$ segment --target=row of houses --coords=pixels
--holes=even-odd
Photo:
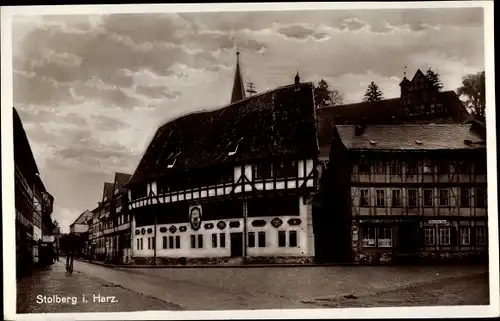
[[[52,263],[54,255],[57,250],[57,239],[53,236],[59,232],[51,217],[53,209],[54,198],[47,190],[42,180],[25,131],[20,117],[17,110],[13,107],[13,123],[15,178],[15,214],[16,274],[18,279],[31,272],[34,268],[47,265]]]
[[[172,120],[159,128],[132,176],[123,175],[117,189],[117,182],[104,184],[103,200],[90,216],[89,241],[98,257],[116,256],[123,262],[147,264],[173,264],[239,262],[372,262],[427,259],[468,258],[475,260],[487,258],[487,215],[486,136],[484,124],[473,120],[455,93],[436,91],[419,69],[411,80],[404,77],[399,98],[317,109],[314,102],[314,87],[312,83],[301,83],[298,73],[293,84],[246,98],[238,60],[230,105],[216,110],[194,113]],[[121,248],[130,249],[125,260]]]

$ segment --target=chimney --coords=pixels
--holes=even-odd
[[[298,70],[297,73],[295,77],[295,87],[297,91],[300,87],[300,78]]]

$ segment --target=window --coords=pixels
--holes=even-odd
[[[378,161],[376,162],[375,173],[378,174],[385,174],[386,170],[385,166],[385,162],[383,161]]]
[[[217,240],[218,242],[217,234],[212,234],[212,246],[213,248],[217,248]]]
[[[478,208],[486,208],[486,190],[483,188],[476,188],[476,196],[475,194],[476,206]]]
[[[367,160],[363,159],[362,159],[359,164],[358,166],[360,174],[361,173],[370,173],[370,164]]]
[[[376,202],[376,206],[379,207],[384,207],[385,205],[385,199],[384,190],[376,190],[377,199]]]
[[[408,190],[407,191],[408,203],[408,207],[417,207],[417,190],[415,189],[410,189]]]
[[[469,174],[470,172],[470,163],[465,161],[462,161],[458,162],[458,172],[461,174]]]
[[[156,246],[156,241],[155,237],[152,237],[152,249],[154,250]]]
[[[359,206],[369,206],[369,190],[367,189],[361,189],[360,191],[360,195]]]
[[[148,237],[148,250],[151,249],[151,239],[152,238]]]
[[[137,250],[140,250],[140,241],[141,240],[137,239]]]
[[[428,246],[434,246],[435,244],[435,228],[425,228],[425,245]]]
[[[376,243],[375,244],[376,236],[375,227],[363,227],[362,230],[362,243],[363,247],[375,247]]]
[[[445,175],[449,173],[450,171],[450,164],[446,161],[442,160],[438,162],[437,170],[439,175]]]
[[[297,161],[293,160],[291,161],[284,161],[273,164],[273,171],[274,177],[297,177],[298,175],[298,166]]]
[[[417,175],[418,173],[418,166],[417,162],[415,162],[409,161],[411,162],[407,162],[407,166],[406,171],[407,175]]]
[[[278,234],[278,246],[281,247],[285,247],[286,245],[286,232],[284,231],[279,231]]]
[[[272,165],[268,163],[263,163],[259,164],[256,164],[254,167],[254,175],[255,179],[262,179],[271,178],[272,176]]]
[[[424,160],[423,168],[423,172],[424,174],[428,174],[433,172],[432,166],[432,162],[429,160]]]
[[[387,227],[382,227],[377,229],[378,234],[377,239],[378,248],[379,247],[392,247],[392,229]]]
[[[484,245],[486,242],[486,231],[485,227],[481,226],[480,227],[476,227],[476,245]]]
[[[297,231],[293,231],[295,230],[289,232],[289,247],[297,247],[298,242]]]
[[[140,241],[140,248],[142,251],[143,247],[143,238],[141,238]]]
[[[261,247],[265,247],[266,245],[266,236],[265,232],[258,232],[258,246]]]
[[[450,233],[450,228],[448,227],[440,227],[439,230],[439,245],[446,245],[444,246],[450,245],[451,238]]]
[[[196,236],[194,235],[192,235],[190,236],[191,240],[191,248],[194,248],[192,249],[196,248]]]
[[[463,245],[470,245],[470,227],[460,227],[460,244]]]
[[[169,248],[172,249],[173,249],[175,244],[174,243],[174,236],[170,235],[172,236],[169,236]]]
[[[470,188],[460,188],[460,206],[463,207],[470,207]]]
[[[163,249],[167,249],[167,237],[165,236],[162,237],[163,243]]]
[[[226,246],[226,237],[225,233],[221,233],[220,236],[220,246],[221,248],[225,248]]]
[[[400,207],[401,205],[401,190],[392,190],[392,206],[395,207]]]
[[[201,235],[198,235],[198,248],[203,248],[203,235],[199,234]]]
[[[176,249],[180,249],[181,246],[180,241],[180,236],[176,236],[175,239],[176,243],[175,245]]]
[[[431,189],[425,189],[423,190],[424,198],[424,207],[432,207],[433,205],[433,190]]]
[[[401,175],[401,162],[398,160],[393,160],[391,164],[391,174],[394,175]]]
[[[449,206],[449,190],[447,189],[440,189],[439,192],[439,205],[442,206]]]
[[[255,232],[249,232],[248,235],[248,247],[252,248],[255,247]]]
[[[486,160],[480,160],[482,161],[475,162],[474,166],[475,168],[475,173],[478,174],[485,174],[487,170],[487,165]]]

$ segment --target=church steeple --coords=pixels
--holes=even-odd
[[[240,52],[237,48],[236,56],[237,54],[237,59],[236,68],[233,87],[231,98],[231,103],[236,103],[234,102],[240,101],[246,98],[245,93],[244,85],[240,70],[239,61],[239,56]]]

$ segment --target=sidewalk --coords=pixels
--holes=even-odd
[[[123,312],[153,310],[179,310],[178,306],[141,294],[107,282],[102,279],[85,274],[75,269],[72,274],[66,273],[64,262],[58,262],[43,270],[34,272],[31,276],[23,278],[17,282],[17,313],[46,313],[97,312]]]

